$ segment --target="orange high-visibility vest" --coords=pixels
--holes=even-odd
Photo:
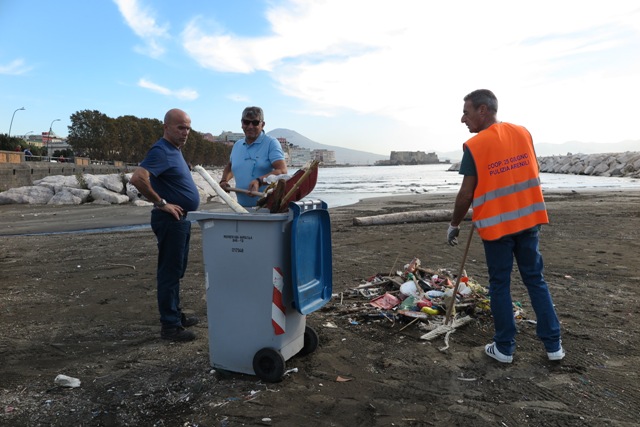
[[[539,170],[531,136],[524,127],[502,122],[494,124],[467,141],[465,144],[472,154],[477,169],[477,185],[474,192],[472,219],[480,235],[483,240],[496,240],[504,236],[522,231],[540,224],[545,224],[549,222],[540,184]]]

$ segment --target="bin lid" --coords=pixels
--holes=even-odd
[[[330,218],[326,202],[316,201],[311,203],[302,201],[290,203],[289,207],[293,215],[291,227],[291,275],[295,308],[302,314],[308,314],[322,307],[330,300],[332,293],[332,256]]]
[[[233,212],[204,211],[193,211],[188,213],[187,218],[188,220],[202,222],[200,221],[219,220],[230,220],[253,221],[285,221],[289,218],[287,214],[272,214],[268,212],[237,213]]]

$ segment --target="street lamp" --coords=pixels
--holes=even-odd
[[[10,137],[12,125],[14,117],[16,112],[21,110],[25,110],[25,108],[23,107],[16,109],[13,113],[10,125],[9,132],[8,136]]]
[[[23,138],[24,140],[28,141],[28,140],[27,136],[35,131],[30,131],[26,133]]]
[[[52,139],[51,135],[52,131],[52,126],[54,122],[59,121],[61,120],[59,119],[54,119],[51,123],[50,125],[48,137],[47,146],[47,155],[50,159],[51,154],[50,151],[50,144]]]

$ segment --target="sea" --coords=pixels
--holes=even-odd
[[[351,205],[368,198],[417,194],[448,193],[457,193],[463,177],[456,171],[448,171],[450,164],[433,164],[431,165],[394,166],[363,166],[319,168],[317,183],[313,191],[308,195],[306,199],[319,199],[327,203],[329,208]],[[579,175],[541,173],[542,190],[616,190],[633,189],[640,190],[640,180],[634,178],[604,177]]]

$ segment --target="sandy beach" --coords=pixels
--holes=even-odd
[[[308,315],[305,321],[319,333],[319,347],[315,352],[287,360],[287,368],[298,368],[278,383],[263,383],[256,376],[212,371],[209,358],[201,230],[194,224],[189,267],[182,286],[182,306],[202,318],[193,343],[173,344],[160,340],[155,294],[156,241],[148,226],[149,208],[99,205],[63,206],[2,205],[0,213],[0,426],[311,426],[640,426],[640,334],[637,320],[640,313],[640,192],[629,191],[545,193],[551,224],[542,228],[541,243],[547,277],[560,319],[567,356],[562,362],[550,362],[535,335],[534,315],[519,277],[513,275],[513,299],[521,303],[526,317],[519,325],[518,345],[513,364],[505,366],[483,355],[483,346],[492,340],[491,319],[478,318],[449,336],[449,349],[440,352],[444,340],[421,341],[424,331],[416,322],[359,316],[372,308],[366,299],[350,291],[378,272],[386,276],[418,256],[424,268],[458,270],[465,244],[452,248],[445,243],[446,221],[354,227],[352,218],[389,213],[452,208],[455,194],[428,194],[366,200],[354,205],[330,209],[333,251],[333,298],[324,308]],[[481,284],[488,284],[483,247],[477,235],[472,240],[466,265],[467,274]],[[79,388],[58,388],[53,381],[59,373],[82,380]],[[247,321],[240,303],[234,323]],[[201,208],[228,211],[225,205],[209,204]],[[469,225],[463,226],[460,241],[467,242]],[[131,227],[125,231],[103,230],[112,227]],[[81,233],[59,233],[83,229]]]

